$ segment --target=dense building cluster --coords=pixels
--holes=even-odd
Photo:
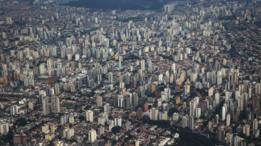
[[[256,146],[261,145],[260,129],[261,125],[261,59],[260,28],[261,12],[260,1],[200,1],[194,2],[174,1],[157,11],[151,10],[94,10],[82,7],[72,7],[53,1],[0,0],[0,145],[54,146],[77,146],[81,145],[106,146],[114,145],[139,146],[190,145],[194,144],[203,145]]]

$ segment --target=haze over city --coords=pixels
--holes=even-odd
[[[0,0],[0,146],[7,146],[261,146],[261,141],[261,32],[261,0],[255,0]]]

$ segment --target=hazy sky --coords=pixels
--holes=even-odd
[[[112,9],[155,9],[160,8],[163,4],[163,0],[79,0],[77,2],[73,2],[70,4],[78,6],[84,6],[92,8]],[[164,0],[165,1],[167,0]]]

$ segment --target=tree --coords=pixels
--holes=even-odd
[[[27,119],[23,117],[19,118],[18,118],[15,123],[15,125],[20,126],[25,126],[27,123]]]
[[[116,126],[111,129],[111,130],[113,134],[116,134],[120,132],[121,128],[120,126]]]

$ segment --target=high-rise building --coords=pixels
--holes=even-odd
[[[118,58],[118,65],[119,69],[122,69],[122,64],[123,58],[124,57],[120,56]]]
[[[212,87],[208,89],[208,96],[210,97],[214,95],[214,87]]]
[[[96,96],[96,104],[98,107],[102,107],[103,103],[103,97],[101,96]]]
[[[133,97],[131,93],[126,93],[128,94],[124,97],[125,103],[125,108],[130,109],[133,107]]]
[[[118,95],[120,96],[117,96],[117,102],[116,100],[117,104],[116,102],[117,106],[117,107],[122,108],[124,107],[124,99],[122,95]]]
[[[0,135],[4,135],[8,133],[9,131],[9,124],[5,121],[0,121]]]
[[[133,103],[134,107],[138,106],[139,102],[139,97],[137,93],[133,93]]]
[[[170,88],[165,88],[164,91],[161,92],[161,97],[162,101],[169,101],[169,100],[171,97],[171,92]]]
[[[39,74],[41,75],[45,75],[46,73],[46,68],[44,63],[43,63],[39,65]]]
[[[75,118],[73,113],[70,113],[68,119],[69,124],[74,124],[75,122]]]
[[[214,98],[215,96],[214,105],[215,106],[217,106],[220,102],[220,96],[219,92],[216,92]]]
[[[92,129],[88,132],[88,140],[90,143],[94,143],[96,141],[97,137],[97,135],[96,130]]]
[[[42,97],[42,105],[43,115],[48,115],[50,113],[60,113],[60,101],[59,97],[55,96],[51,97],[45,96],[47,97]]]
[[[243,127],[243,134],[245,134],[245,136],[250,136],[250,125],[249,124],[245,124]]]
[[[219,87],[222,83],[222,71],[221,70],[217,72],[217,85],[219,85]]]
[[[158,120],[159,114],[159,110],[153,107],[153,108],[149,110],[149,116],[151,120]]]
[[[140,141],[138,140],[135,141],[135,146],[140,146]]]
[[[195,116],[196,118],[200,118],[201,116],[201,108],[197,107],[199,108],[196,108]]]
[[[253,111],[258,112],[260,112],[261,106],[260,107],[261,104],[260,103],[261,97],[257,96],[256,96],[252,98],[254,99],[252,101],[253,107]]]
[[[222,106],[221,115],[221,120],[224,121],[225,121],[226,117],[226,109],[225,105]]]
[[[64,146],[64,142],[62,141],[58,140],[54,142],[54,146]]]
[[[95,121],[94,120],[94,114],[92,110],[87,110],[85,113],[85,115],[86,121],[91,122]]]
[[[229,112],[226,117],[226,126],[230,126],[231,117]]]
[[[258,129],[258,125],[259,125],[258,119],[254,119],[252,124],[253,128],[253,130],[257,130]]]
[[[183,128],[189,127],[188,126],[188,116],[183,116],[182,119],[181,123]]]
[[[42,107],[43,115],[48,115],[50,112],[49,104],[49,100],[48,97],[43,97],[42,100]]]
[[[60,117],[60,124],[63,125],[68,123],[69,115],[67,114],[63,115]]]
[[[14,105],[10,107],[10,114],[13,115],[17,115],[18,113],[19,107],[16,105]]]
[[[150,58],[147,59],[148,68],[148,72],[152,72],[153,70],[153,64]]]
[[[185,84],[184,93],[186,96],[190,94],[190,82],[187,80]]]
[[[50,97],[51,99],[51,112],[56,113],[60,113],[60,101],[59,97],[55,96],[54,97]]]
[[[261,83],[256,83],[255,86],[255,94],[257,95],[261,95]]]
[[[200,100],[196,97],[190,101],[189,102],[189,114],[190,116],[194,116],[195,114],[196,107],[198,106],[198,102],[200,102],[197,100]]]
[[[73,128],[65,128],[63,131],[63,137],[69,140],[74,136],[74,132],[75,133]]]
[[[189,128],[192,130],[196,127],[194,126],[195,124],[194,117],[193,116],[189,116]]]
[[[117,126],[121,127],[122,125],[122,118],[115,118],[114,121],[114,125]]]
[[[110,72],[108,74],[108,79],[111,84],[114,82],[113,74],[114,73]]]
[[[107,103],[102,107],[104,107],[104,111],[105,113],[109,113],[111,109],[110,105],[111,104]]]
[[[54,87],[54,89],[55,95],[59,95],[60,93],[60,86],[57,82]]]
[[[145,69],[145,60],[141,60],[140,63],[140,67],[143,72]]]
[[[176,72],[176,64],[174,62],[171,67],[171,69],[172,73],[176,74],[177,70]]]

